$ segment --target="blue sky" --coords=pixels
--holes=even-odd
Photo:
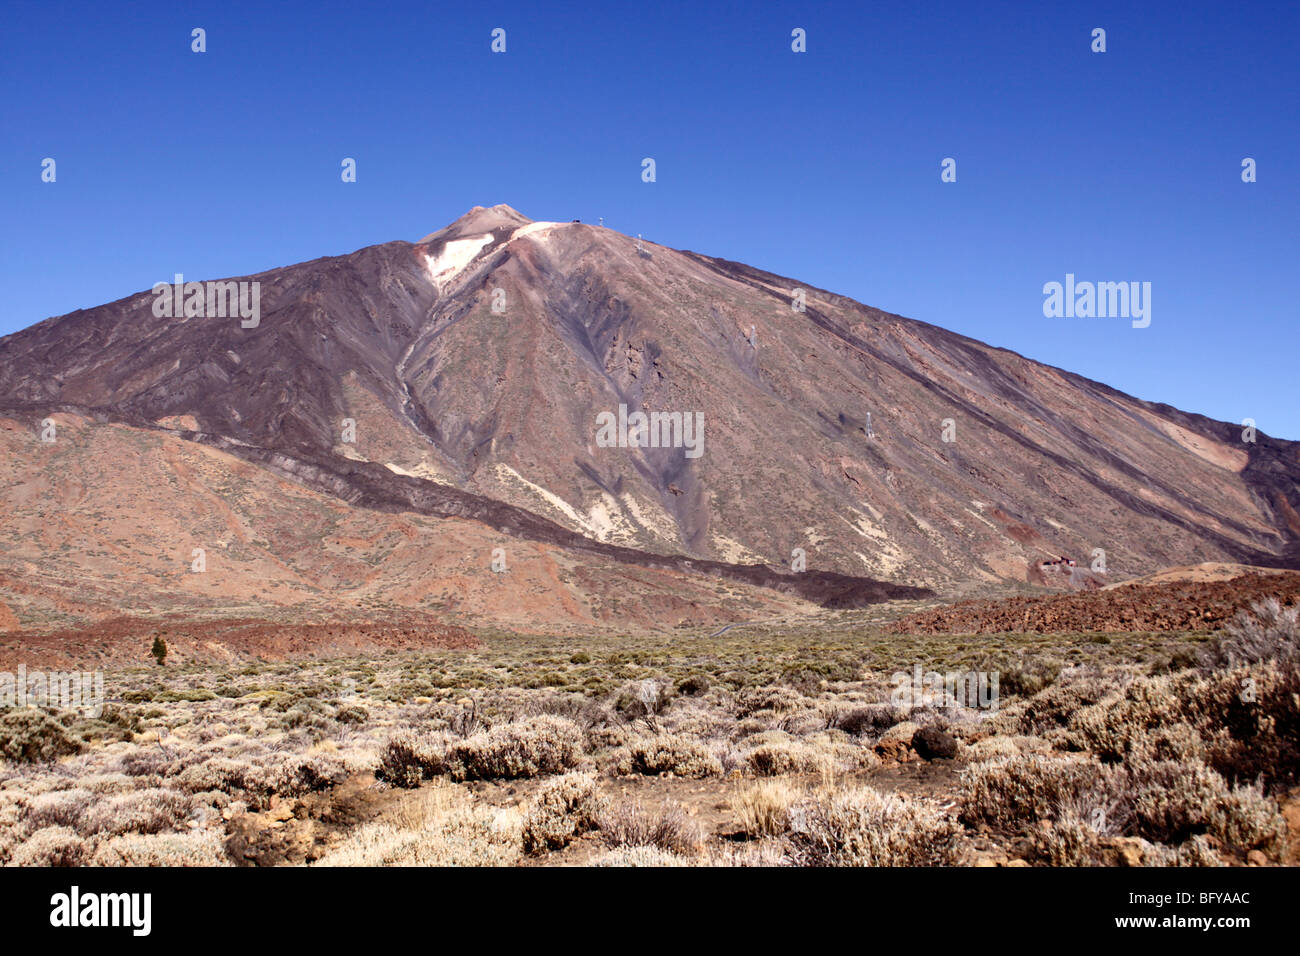
[[[741,261],[996,344],[1144,397],[1231,421],[1252,417],[1266,433],[1300,439],[1294,372],[1300,324],[1296,287],[1300,221],[1299,14],[1296,4],[1120,3],[675,3],[453,4],[27,3],[9,3],[0,41],[0,333],[144,290],[180,271],[193,280],[241,275],[395,239],[418,239],[475,206],[506,202],[532,218],[594,221],[665,244]],[[1126,319],[1044,318],[1042,286],[1069,273],[1081,280],[1151,282],[1152,325],[1134,330]],[[340,182],[341,158],[357,159],[358,182]],[[942,158],[957,159],[957,183],[940,183]],[[191,28],[207,30],[207,53],[190,52]],[[807,30],[807,54],[790,51],[792,28]],[[489,51],[492,28],[506,29],[507,53]],[[1092,28],[1107,30],[1107,53],[1090,52]],[[57,183],[40,182],[42,158],[57,160]],[[1242,158],[1257,159],[1258,182],[1241,182]],[[657,183],[641,182],[641,159],[656,159]]]

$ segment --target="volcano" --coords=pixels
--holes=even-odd
[[[639,620],[671,626],[715,613],[728,620],[810,604],[829,608],[1047,583],[1042,563],[1066,558],[1116,579],[1207,561],[1300,567],[1300,446],[1133,396],[990,345],[736,262],[673,249],[586,223],[532,221],[507,205],[477,208],[417,242],[396,241],[231,280],[257,292],[258,321],[196,307],[158,310],[159,288],[44,321],[0,340],[0,439],[4,439],[5,520],[0,531],[0,595],[10,628],[65,625],[109,612],[156,613],[183,606],[465,610],[492,620],[527,620],[548,608],[576,625],[633,613],[617,595],[635,577]],[[489,556],[498,547],[536,565],[526,601]],[[193,549],[230,557],[191,575]]]

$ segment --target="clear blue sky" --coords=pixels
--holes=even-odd
[[[1299,338],[1300,16],[1296,4],[1118,3],[411,3],[18,3],[7,4],[0,50],[0,334],[146,289],[180,271],[193,280],[238,275],[434,231],[475,205],[510,204],[532,218],[594,221],[668,245],[747,262],[1079,372],[1134,394],[1226,420],[1253,417],[1267,433],[1300,439],[1294,379]],[[1070,272],[1083,280],[1152,282],[1152,326],[1135,331],[1125,319],[1044,319],[1042,286]],[[1258,160],[1258,183],[1242,184],[1239,164],[1247,155]],[[341,158],[357,158],[358,183],[340,182]],[[208,52],[190,53],[191,28],[206,28]],[[957,183],[940,183],[942,158],[957,159]],[[507,53],[490,53],[490,31],[507,29]],[[807,30],[807,54],[790,52],[792,28]],[[57,159],[57,183],[40,182],[42,158]],[[1092,28],[1106,28],[1108,52],[1090,52]],[[655,157],[659,181],[642,183],[640,161]]]

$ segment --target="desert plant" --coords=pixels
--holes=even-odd
[[[31,763],[49,763],[61,757],[81,752],[83,744],[72,736],[63,724],[44,712],[36,709],[25,709],[4,714],[0,719],[0,756],[12,761]]]
[[[882,704],[848,710],[835,716],[832,722],[833,726],[855,736],[878,736],[903,720],[903,715],[890,705]]]
[[[606,800],[598,793],[595,778],[588,774],[570,773],[545,784],[538,792],[524,817],[522,837],[524,852],[534,854],[566,846],[574,836],[595,829],[599,814],[606,808]]]
[[[1201,661],[1208,668],[1227,668],[1273,660],[1292,659],[1300,655],[1300,605],[1283,607],[1276,597],[1252,603],[1253,614],[1243,609],[1224,626],[1219,637],[1202,651]]]
[[[583,735],[577,725],[570,719],[546,715],[542,715],[498,726],[449,745],[445,757],[449,774],[456,780],[487,779],[512,779],[564,772],[576,766],[582,754]]]
[[[164,639],[161,635],[156,635],[153,641],[151,649],[151,654],[154,658],[159,666],[163,666],[168,652],[168,648]]]
[[[91,846],[68,827],[54,826],[37,830],[13,850],[9,864],[17,866],[55,867],[71,867],[83,865],[89,853]]]
[[[938,810],[928,805],[864,788],[857,790],[827,792],[798,803],[789,809],[791,850],[793,861],[802,866],[920,866],[947,865],[954,861],[957,826]]]
[[[106,834],[112,836],[128,833],[153,834],[178,828],[187,820],[191,806],[191,797],[178,791],[164,788],[151,788],[124,794],[101,801],[90,807],[81,817],[81,830],[87,834]]]
[[[777,836],[787,831],[789,824],[788,810],[800,797],[799,790],[782,780],[765,780],[739,791],[731,797],[730,806],[737,819],[742,835],[752,839]]]
[[[667,734],[634,740],[619,755],[616,766],[619,773],[651,775],[670,773],[676,776],[698,778],[719,775],[722,771],[722,764],[706,745],[685,735]]]
[[[597,821],[602,840],[610,847],[654,847],[671,853],[684,854],[694,852],[702,839],[697,829],[679,806],[671,805],[662,807],[657,811],[650,811],[635,803],[622,803],[599,814]]]

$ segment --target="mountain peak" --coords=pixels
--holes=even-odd
[[[481,235],[500,229],[513,229],[529,224],[533,221],[507,204],[498,204],[491,207],[475,206],[449,225],[424,237],[418,244],[422,245],[439,240],[448,240],[466,236]]]

